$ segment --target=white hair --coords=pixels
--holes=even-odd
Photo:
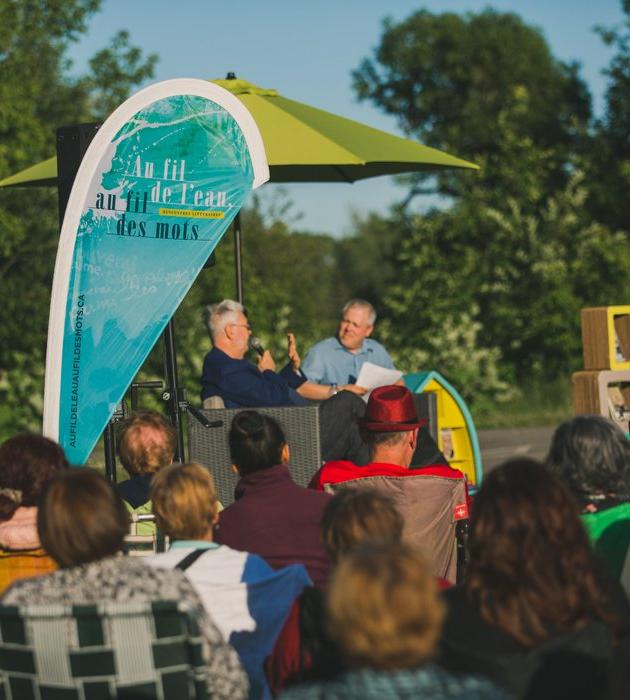
[[[211,336],[213,343],[227,325],[237,321],[237,314],[244,313],[244,306],[235,300],[225,299],[217,303],[206,306],[204,310],[204,321]]]
[[[376,311],[371,303],[365,300],[357,298],[355,298],[348,301],[344,306],[342,310],[342,318],[344,317],[348,310],[355,307],[364,308],[368,311],[368,321],[369,325],[374,325],[377,317]]]

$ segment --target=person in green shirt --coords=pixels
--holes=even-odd
[[[547,467],[567,484],[577,499],[581,510],[581,518],[595,549],[613,577],[619,581],[630,545],[630,443],[620,428],[613,422],[601,416],[584,416],[575,417],[559,425],[553,436],[546,462]]]
[[[176,446],[176,432],[167,419],[155,410],[133,413],[122,425],[118,434],[118,453],[122,465],[131,478],[116,485],[118,492],[122,498],[128,511],[132,514],[144,515],[153,513],[149,493],[152,478],[160,469],[172,463]],[[156,531],[155,522],[139,522],[137,528],[137,535],[153,535]]]

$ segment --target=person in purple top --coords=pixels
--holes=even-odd
[[[215,541],[235,549],[258,554],[275,569],[299,562],[305,566],[316,587],[324,588],[330,571],[330,561],[321,541],[320,524],[322,513],[331,496],[301,487],[292,480],[287,465],[289,451],[282,430],[275,420],[252,409],[238,413],[233,419],[229,435],[230,454],[234,467],[241,476],[235,491],[235,502],[220,513],[214,536]]]

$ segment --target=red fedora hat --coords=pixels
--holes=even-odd
[[[397,385],[379,387],[373,390],[369,398],[365,416],[359,419],[359,426],[367,431],[382,432],[409,431],[424,425],[428,421],[418,418],[412,394],[406,387]]]

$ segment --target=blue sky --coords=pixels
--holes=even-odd
[[[595,112],[601,111],[605,80],[600,74],[612,55],[592,30],[597,23],[609,27],[623,21],[620,0],[496,0],[490,3],[471,0],[433,0],[425,2],[406,0],[320,0],[316,3],[293,0],[178,0],[104,0],[102,10],[91,20],[89,32],[71,52],[77,73],[87,70],[87,61],[118,29],[128,29],[135,44],[160,56],[155,75],[156,81],[175,77],[220,78],[230,71],[260,86],[274,88],[284,95],[394,133],[401,134],[395,119],[384,115],[367,103],[357,103],[351,86],[351,72],[378,44],[385,15],[399,21],[422,7],[434,12],[475,12],[490,6],[498,10],[516,12],[528,23],[541,28],[557,58],[581,63],[583,76],[593,93]],[[386,212],[389,204],[403,197],[404,191],[389,178],[377,178],[353,184],[298,184],[287,188],[288,194],[303,217],[298,224],[300,228],[340,235],[351,232],[351,213]],[[260,193],[266,198],[273,197],[279,186],[264,185]],[[428,198],[418,208],[433,204]]]

